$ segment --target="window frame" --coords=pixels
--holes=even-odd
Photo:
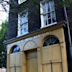
[[[54,22],[52,21],[52,18],[55,18],[56,21],[55,3],[54,3],[54,0],[52,0],[54,4],[54,10],[53,11],[51,11],[51,5],[49,4],[48,0],[42,0],[42,1],[40,1],[40,18],[41,18],[41,28],[48,27],[49,26],[57,24],[57,21]],[[48,12],[48,10],[47,10],[47,13],[43,13],[42,11],[44,11],[43,8],[44,7],[43,4],[47,5],[46,4],[49,5],[49,8],[50,8],[50,12]],[[48,18],[48,13],[50,13],[51,16],[50,15],[51,23],[47,23],[47,25],[45,24],[46,21],[48,21],[49,20],[49,18]],[[45,18],[44,15],[46,15],[46,21],[44,23],[44,20]],[[54,17],[52,17],[52,15],[53,13],[52,12],[54,12],[54,14],[55,16]],[[48,9],[48,6],[47,9]],[[43,7],[42,6],[43,6]],[[46,6],[45,6],[46,7]],[[41,8],[42,7],[42,8]],[[46,8],[45,9],[46,9]],[[46,12],[46,11],[45,11]]]
[[[18,4],[22,4],[23,2],[26,2],[27,0],[24,0],[24,1],[21,0],[18,0]],[[22,2],[21,1],[22,1]]]
[[[19,13],[18,14],[18,32],[17,37],[25,35],[29,33],[28,28],[28,9],[27,9]],[[24,11],[27,15],[27,22],[21,23],[21,15],[24,14]],[[22,29],[22,27],[20,27],[26,23],[27,25],[27,31],[22,34],[21,35]]]

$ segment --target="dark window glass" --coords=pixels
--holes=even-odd
[[[58,44],[59,42],[59,40],[55,37],[51,37],[47,39],[46,39],[43,46],[53,45],[54,44]]]
[[[20,48],[16,45],[12,47],[10,51],[10,53],[13,53],[20,52]]]
[[[48,23],[51,24],[51,19],[48,19]]]
[[[48,18],[50,18],[51,17],[49,12],[48,14]]]
[[[14,48],[13,52],[16,53],[14,52],[19,52],[20,50],[20,48],[18,46]]]

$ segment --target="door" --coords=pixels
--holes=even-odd
[[[61,50],[60,46],[56,44],[57,45],[53,45],[45,47],[42,48],[42,68],[43,72],[63,72],[62,67],[62,61]]]
[[[31,51],[27,51],[26,54],[27,66],[27,72],[38,72],[38,68],[37,59],[37,50],[33,50]]]

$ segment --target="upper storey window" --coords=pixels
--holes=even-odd
[[[40,7],[41,19],[41,27],[46,27],[51,25],[56,24],[56,19],[55,10],[54,1],[52,0],[48,1],[50,0],[45,0],[40,2]]]
[[[26,10],[22,12],[21,12],[18,17],[18,36],[20,36],[24,35],[28,33],[28,11]]]
[[[18,0],[19,5],[20,4],[28,0]]]

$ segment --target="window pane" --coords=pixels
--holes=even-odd
[[[55,11],[51,12],[52,21],[53,23],[56,22],[55,12],[53,12]]]
[[[14,48],[13,52],[19,52],[20,50],[20,48],[18,46]]]
[[[42,16],[41,17],[41,22],[42,26],[45,26],[53,23],[56,22],[56,18],[54,5],[54,1],[47,1],[49,2],[45,1],[44,0],[44,4],[42,1],[41,5],[42,9],[41,7],[41,13],[43,12],[44,13],[40,15],[44,15]],[[43,23],[43,21],[44,21],[44,22]]]
[[[21,34],[23,35],[27,33],[28,33],[28,23],[26,23],[22,25],[21,30]]]
[[[53,12],[55,11],[51,12],[52,17],[55,17],[55,12]]]
[[[51,19],[48,19],[48,24],[51,24]]]
[[[23,11],[20,15],[20,25],[19,32],[20,30],[20,35],[23,35],[28,33],[28,12],[27,11]]]
[[[56,22],[56,18],[54,18],[56,17],[52,18],[53,23]]]
[[[59,42],[59,40],[55,37],[51,37],[47,39],[46,39],[43,46],[53,45],[54,44],[58,44]]]
[[[54,11],[54,1],[50,1],[49,3],[50,9],[50,11]]]
[[[45,15],[44,18],[44,24],[47,25],[47,15]]]
[[[26,14],[22,14],[21,17],[21,21],[20,19],[21,22],[20,23],[22,24],[26,22],[28,22],[28,17],[27,19],[28,15],[28,14],[24,12]]]
[[[50,12],[50,9],[49,2],[47,8],[48,6],[48,12]]]
[[[51,17],[49,12],[48,14],[48,18],[50,18]]]
[[[48,6],[49,8],[48,3],[45,3],[46,14],[47,12],[48,14]]]
[[[43,4],[43,13],[46,13],[46,4]]]

